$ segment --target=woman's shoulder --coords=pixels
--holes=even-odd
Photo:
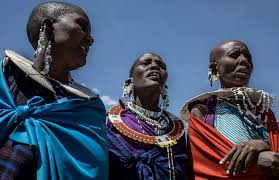
[[[13,51],[9,50],[5,50],[6,57],[9,59],[7,60],[11,62],[15,65],[14,67],[19,69],[27,76],[32,80],[37,83],[44,87],[53,93],[55,93],[55,91],[52,86],[45,77],[36,71],[33,67],[33,62],[24,57],[17,53]]]
[[[216,90],[218,91],[207,92],[200,94],[186,101],[184,105],[182,107],[180,111],[180,113],[181,117],[185,120],[189,120],[191,116],[191,110],[195,110],[198,109],[202,114],[206,113],[208,109],[208,105],[212,105],[216,104],[217,99],[225,99],[229,97],[233,96],[233,93],[228,91],[222,91]]]

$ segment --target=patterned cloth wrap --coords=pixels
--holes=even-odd
[[[36,96],[32,98],[24,105],[17,106],[11,93],[3,72],[3,62],[1,62],[0,69],[0,93],[0,140],[3,142],[7,137],[15,142],[27,144],[35,149],[37,162],[37,179],[77,179],[107,179],[108,169],[108,163],[106,139],[106,135],[104,130],[105,110],[103,103],[98,97],[93,99],[86,99],[75,96],[70,96],[61,98],[54,102],[48,103],[40,96]],[[4,145],[8,145],[12,142],[8,140]],[[19,146],[20,149],[25,146]]]

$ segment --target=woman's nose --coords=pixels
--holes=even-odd
[[[90,35],[89,34],[86,38],[86,44],[87,42],[88,46],[92,46],[92,45],[94,42],[94,40],[92,36]]]
[[[152,68],[159,69],[159,67],[158,63],[154,60],[152,60],[150,66]]]

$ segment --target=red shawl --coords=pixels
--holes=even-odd
[[[231,179],[260,180],[269,179],[268,175],[264,174],[260,167],[257,166],[256,163],[252,163],[245,174],[242,173],[235,177],[233,176],[227,176],[226,171],[229,163],[220,166],[219,162],[229,151],[234,145],[227,139],[213,128],[202,121],[192,116],[189,122],[189,128],[188,132],[190,148],[190,154],[192,155],[194,174],[195,172],[195,179]],[[274,114],[270,111],[269,115],[268,126],[271,147],[272,151],[279,152],[279,127],[276,121]]]

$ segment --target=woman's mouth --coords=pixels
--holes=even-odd
[[[161,76],[159,72],[155,71],[148,73],[146,77],[151,80],[153,80],[159,82],[161,81]]]
[[[81,49],[83,53],[87,55],[89,50],[89,47],[85,46],[81,46],[80,49]]]

